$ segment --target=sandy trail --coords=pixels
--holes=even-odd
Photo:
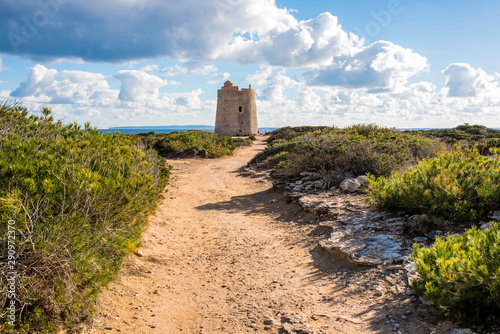
[[[300,211],[298,206],[284,203],[281,195],[273,190],[271,182],[263,176],[243,177],[238,172],[256,153],[264,149],[265,143],[259,141],[252,147],[237,150],[234,156],[215,160],[193,159],[169,161],[174,167],[166,198],[150,221],[148,228],[143,237],[143,257],[133,257],[127,261],[118,279],[101,294],[98,312],[90,333],[120,332],[125,333],[281,333],[306,325],[316,333],[393,333],[394,328],[385,317],[388,313],[405,318],[411,306],[405,294],[390,284],[390,277],[382,275],[385,283],[383,294],[368,287],[363,288],[363,283],[380,274],[377,270],[350,266],[344,261],[328,257],[316,248],[315,226],[307,222],[313,219]],[[402,333],[429,333],[428,328],[420,330],[421,321],[409,318],[400,322]],[[275,325],[266,326],[264,322],[273,317]],[[287,324],[288,318],[296,324]]]

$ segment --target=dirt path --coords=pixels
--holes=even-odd
[[[313,218],[299,212],[298,206],[284,203],[280,194],[272,189],[272,183],[264,177],[242,177],[237,170],[265,147],[262,141],[252,147],[238,150],[234,156],[215,160],[202,160],[194,159],[169,161],[174,167],[170,186],[164,202],[150,220],[150,224],[143,238],[142,257],[134,257],[127,262],[119,278],[100,296],[99,313],[90,332],[95,333],[214,333],[292,333],[307,333],[308,329],[317,333],[404,333],[430,333],[429,327],[421,326],[425,314],[413,316],[413,307],[405,294],[394,281],[401,278],[372,268],[352,267],[340,259],[329,258],[316,248],[315,225],[307,223]],[[373,280],[376,276],[382,282],[379,289],[373,289]]]

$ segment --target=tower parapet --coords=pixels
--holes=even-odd
[[[256,102],[255,90],[250,87],[241,89],[241,90],[230,81],[226,81],[221,89],[218,90],[217,108],[215,129],[215,133],[231,136],[246,136],[258,133]]]

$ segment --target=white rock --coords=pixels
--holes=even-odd
[[[481,230],[483,230],[491,228],[491,226],[492,226],[490,222],[488,223],[482,224],[480,227]]]
[[[139,257],[143,257],[144,255],[142,251],[140,250],[136,250],[138,251],[134,252],[135,255]]]
[[[355,180],[361,185],[367,187],[368,187],[369,183],[368,182],[368,177],[365,175],[361,175],[363,176],[358,176]]]
[[[357,190],[361,187],[361,184],[355,179],[351,178],[347,178],[340,184],[340,188],[345,191],[352,192],[356,191]]]

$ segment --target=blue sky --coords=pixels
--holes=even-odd
[[[371,123],[399,127],[452,127],[465,122],[500,127],[500,5],[499,1],[359,0],[346,1],[250,0],[186,0],[181,2],[169,0],[110,0],[105,2],[94,0],[0,0],[0,100],[19,100],[34,113],[46,106],[52,108],[56,116],[67,122],[90,122],[95,126],[201,124],[214,124],[217,89],[228,79],[241,87],[251,84],[258,92],[259,126],[312,125],[332,125],[343,126],[356,123]]]

